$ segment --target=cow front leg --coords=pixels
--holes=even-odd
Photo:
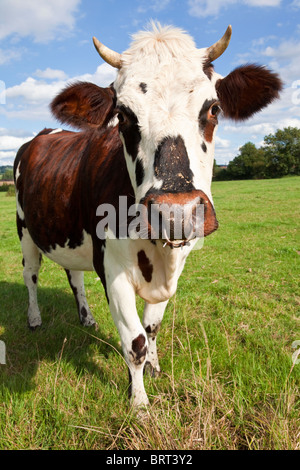
[[[145,371],[148,371],[152,377],[156,377],[160,374],[160,369],[157,352],[157,343],[156,345],[157,334],[160,328],[164,312],[167,305],[168,301],[167,301],[156,304],[150,304],[145,302],[143,317],[143,325],[147,334],[148,340],[148,354],[147,361],[145,365]]]
[[[148,342],[147,335],[141,323],[136,309],[135,292],[132,286],[129,282],[125,273],[118,273],[118,275],[107,275],[106,280],[107,296],[111,313],[120,335],[123,353],[129,372],[129,396],[133,407],[138,407],[145,406],[149,403],[147,395],[145,391],[143,380],[143,372],[148,350]],[[113,279],[111,283],[108,280]]]
[[[66,273],[76,301],[80,321],[83,326],[93,326],[97,327],[97,324],[89,308],[86,297],[84,285],[84,271],[79,271],[69,270],[65,269]]]

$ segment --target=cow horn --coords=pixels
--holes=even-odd
[[[121,68],[121,54],[118,53],[108,48],[104,45],[95,37],[93,37],[93,42],[95,47],[97,51],[104,61],[111,65],[112,66],[119,69]]]
[[[207,49],[208,55],[208,57],[211,62],[215,60],[219,57],[221,56],[228,46],[230,41],[232,32],[232,28],[229,24],[225,33],[221,39]]]

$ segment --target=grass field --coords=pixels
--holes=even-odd
[[[300,417],[299,394],[300,362],[292,360],[293,342],[300,339],[299,317],[300,301],[299,281],[300,245],[299,235],[300,177],[292,177],[278,180],[219,182],[213,184],[214,201],[220,226],[219,230],[206,239],[202,250],[192,252],[188,259],[175,296],[169,303],[159,335],[159,354],[162,373],[156,381],[145,375],[145,386],[152,404],[141,419],[130,412],[127,396],[127,368],[122,358],[118,334],[109,313],[102,287],[95,273],[86,273],[86,288],[90,306],[100,326],[99,331],[81,328],[78,321],[75,302],[63,270],[44,258],[40,274],[39,302],[43,320],[43,327],[33,333],[27,329],[27,293],[22,277],[21,252],[15,228],[15,200],[0,193],[0,339],[6,343],[6,365],[0,365],[0,449],[234,449],[300,449]],[[138,304],[141,312],[143,304],[139,299]]]

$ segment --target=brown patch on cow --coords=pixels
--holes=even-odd
[[[205,219],[204,224],[204,237],[205,237],[217,230],[219,225],[216,216],[215,211],[210,201],[206,201],[206,203],[204,209],[204,215]]]
[[[213,100],[205,100],[205,101],[199,114],[199,124],[200,130],[202,130],[204,138],[206,142],[211,143],[213,138],[215,127],[218,123],[217,114],[213,115],[211,111],[215,104],[217,104],[215,99],[211,99]]]
[[[138,259],[138,265],[140,269],[145,280],[150,283],[152,279],[153,270],[153,266],[144,251],[145,250],[140,250],[137,255]]]
[[[206,142],[210,143],[212,142],[214,130],[217,123],[215,121],[207,120],[207,122],[204,128],[204,137],[206,141]]]
[[[152,327],[149,324],[145,329],[145,330],[150,337],[152,337],[152,339],[156,339],[155,338],[160,328],[161,324],[162,323],[157,323],[159,324],[153,324]]]
[[[147,346],[145,346],[146,340],[145,336],[141,333],[139,336],[132,341],[132,351],[130,351],[130,353],[133,359],[133,362],[137,365],[141,364],[144,360],[146,356],[147,350]]]
[[[180,192],[176,193],[170,192],[166,192],[150,195],[142,202],[148,207],[149,201],[154,204],[161,205],[159,204],[176,205],[181,205],[190,204],[194,200],[200,197],[202,199],[208,199],[206,195],[203,191],[198,190],[194,190],[189,192]]]
[[[84,306],[81,308],[81,312],[80,312],[82,317],[85,318],[87,317],[87,311],[85,307]]]

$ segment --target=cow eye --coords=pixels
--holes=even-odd
[[[209,110],[208,114],[208,118],[216,118],[219,114],[221,110],[221,109],[218,103],[214,103]]]

